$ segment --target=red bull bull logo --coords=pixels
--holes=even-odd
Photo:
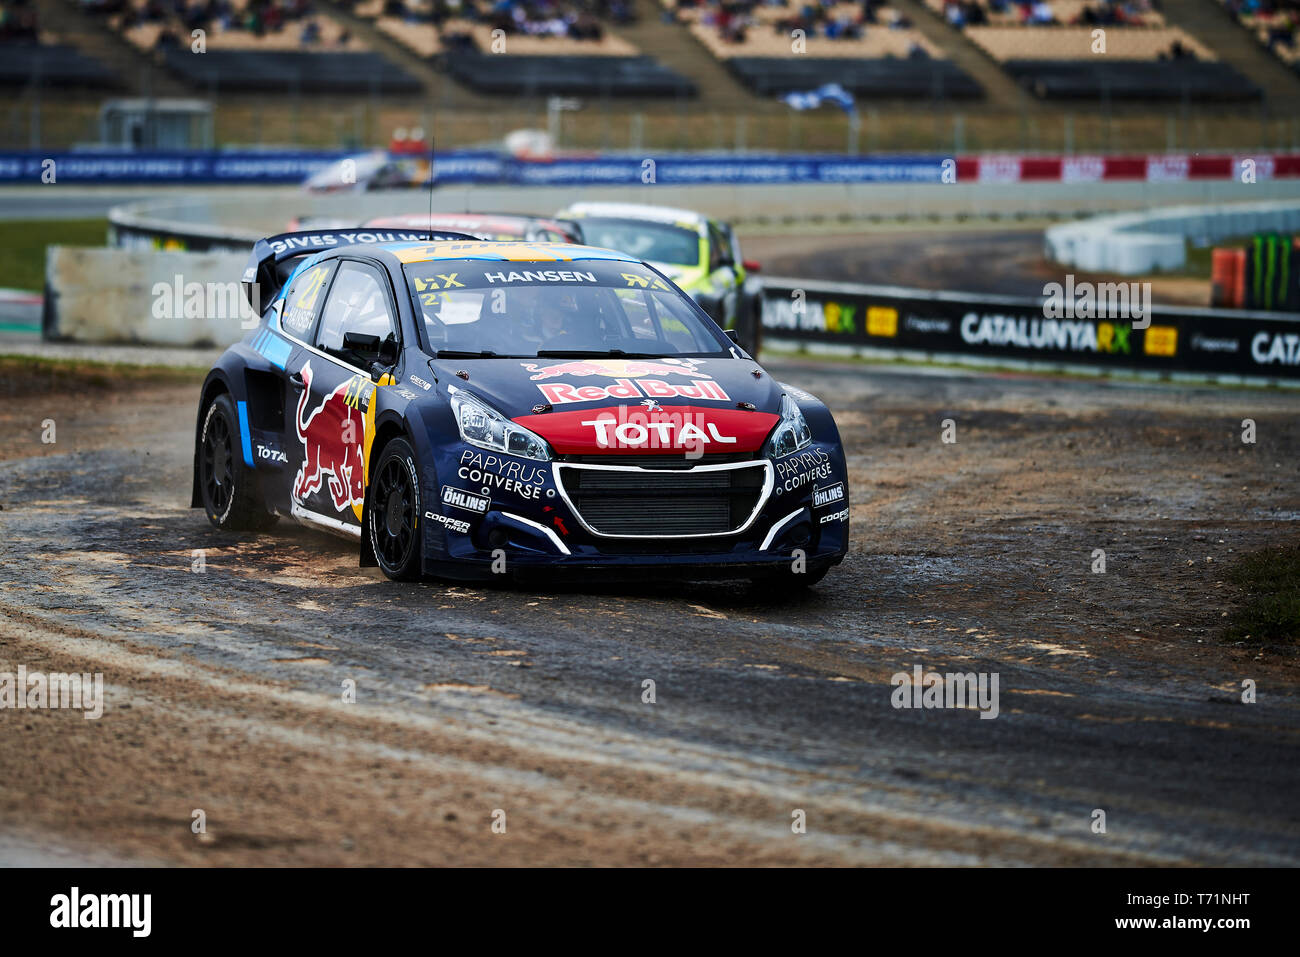
[[[539,366],[535,364],[523,364],[524,369],[532,373],[531,379],[535,381],[565,376],[576,377],[600,376],[609,378],[676,375],[685,375],[700,379],[711,379],[709,375],[699,370],[699,363],[690,359],[633,360],[580,359],[547,366]]]
[[[361,408],[371,392],[370,385],[358,376],[342,383],[327,396],[318,408],[307,412],[314,374],[309,360],[302,369],[303,389],[295,419],[296,431],[304,447],[304,460],[293,484],[293,499],[300,504],[319,490],[328,478],[328,489],[336,509],[341,512],[350,507],[358,514],[364,502],[365,484],[363,448],[365,432],[365,418]]]

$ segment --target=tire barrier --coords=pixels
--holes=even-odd
[[[1104,369],[1300,381],[1300,315],[1151,305],[1143,283],[1066,284],[1055,298],[1033,299],[855,284],[803,283],[796,279],[764,277],[762,292],[762,329],[766,346],[779,348],[793,346],[810,350],[882,353],[906,358],[1028,362],[1099,367]]]

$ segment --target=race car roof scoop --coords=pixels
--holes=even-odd
[[[397,242],[480,241],[481,237],[460,232],[444,231],[396,230],[382,229],[306,230],[275,235],[256,241],[241,280],[246,298],[259,317],[274,299],[293,270],[285,264],[300,257],[340,247]]]

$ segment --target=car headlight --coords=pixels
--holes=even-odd
[[[452,409],[457,421],[461,439],[470,444],[486,449],[526,458],[549,461],[552,457],[548,444],[541,437],[506,418],[502,414],[467,392],[457,390],[450,397]]]
[[[788,395],[782,395],[779,421],[767,443],[765,452],[768,457],[780,458],[798,451],[810,445],[812,441],[811,431],[798,405]]]

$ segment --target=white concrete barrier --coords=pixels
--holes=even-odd
[[[52,246],[46,252],[46,303],[43,324],[44,338],[89,343],[139,343],[176,346],[224,347],[240,340],[258,321],[246,302],[239,280],[248,255],[236,253],[202,253]]]
[[[1269,200],[1264,202],[1231,204],[1216,206],[1179,206],[1152,210],[1144,213],[1124,213],[1050,227],[1045,232],[1044,247],[1049,259],[1084,271],[1107,271],[1125,275],[1137,275],[1181,269],[1186,263],[1186,241],[1207,244],[1260,232],[1300,233],[1300,201]]]

